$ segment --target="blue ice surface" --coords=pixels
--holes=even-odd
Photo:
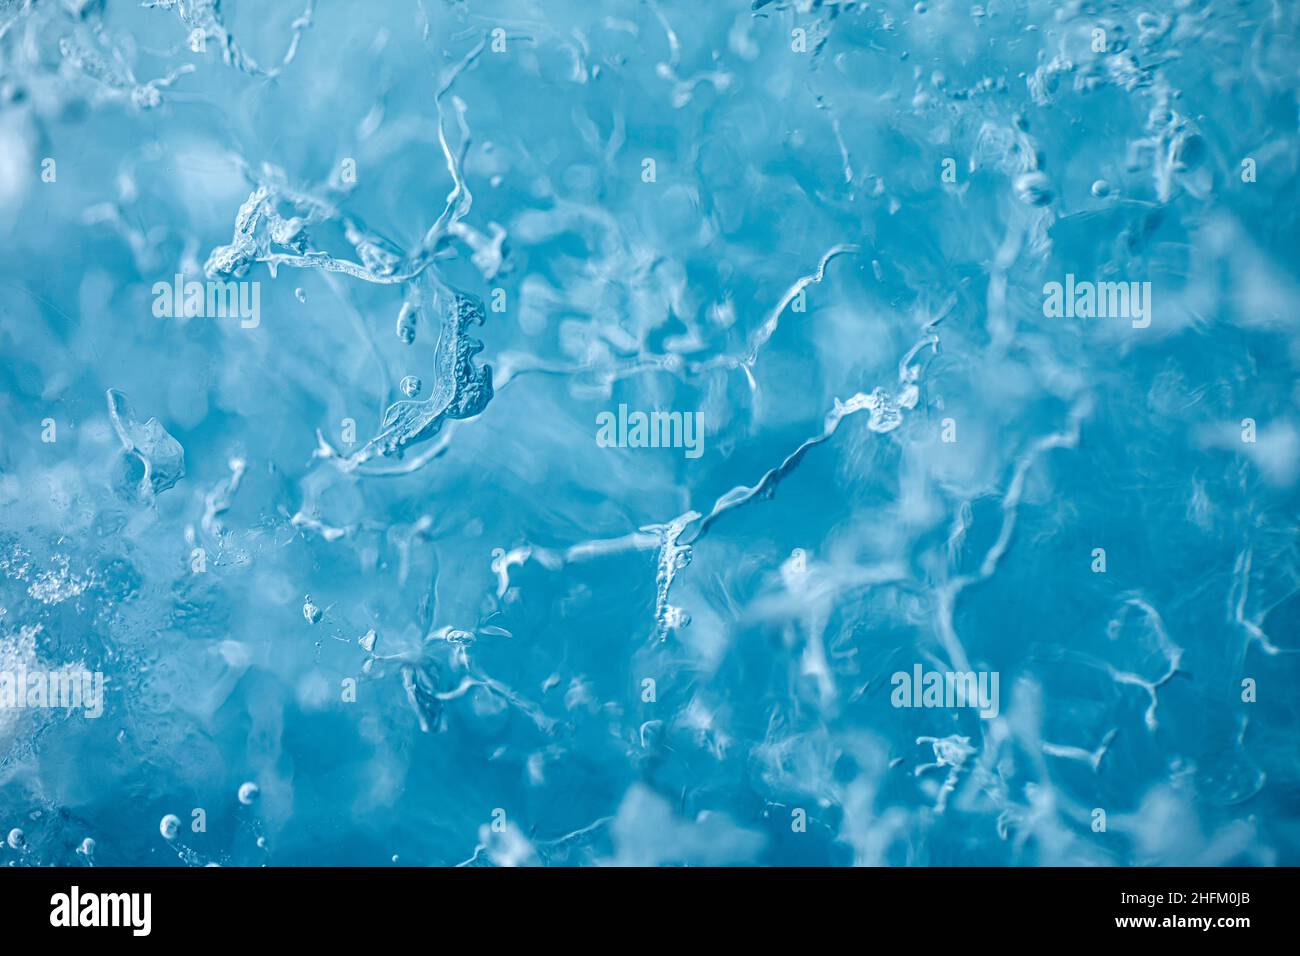
[[[80,668],[105,677],[102,716],[67,706],[0,710],[0,864],[547,864],[1082,865],[1300,863],[1300,679],[1297,140],[1298,6],[1268,2],[659,2],[0,2],[0,673]],[[916,673],[998,678],[997,716],[915,692]],[[634,418],[654,411],[704,434],[638,448]],[[1094,299],[1087,283],[1121,283],[1140,300]],[[233,292],[227,315],[208,306],[208,290]]]

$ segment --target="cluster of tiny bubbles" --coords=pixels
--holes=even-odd
[[[690,625],[692,619],[690,613],[684,609],[679,607],[670,605],[665,610],[665,623],[669,628],[676,629],[684,628]]]
[[[410,375],[403,377],[399,385],[400,389],[404,395],[412,399],[420,393],[422,386],[422,381],[418,376]]]
[[[163,838],[169,841],[176,839],[179,834],[180,826],[180,821],[178,817],[172,814],[167,814],[161,819],[159,827],[160,832]]]
[[[254,803],[260,795],[260,790],[256,783],[249,781],[240,785],[237,796],[239,801],[242,805],[248,806]]]
[[[306,595],[302,609],[305,620],[310,624],[316,624],[321,620],[322,612],[320,608],[312,602],[310,595]]]

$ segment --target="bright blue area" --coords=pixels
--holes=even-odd
[[[1070,4],[870,3],[346,3],[102,4],[0,4],[0,678],[59,673],[103,675],[103,709],[0,706],[0,837],[0,864],[696,864],[1300,864],[1300,613],[1296,7],[1278,3]],[[989,716],[897,686],[917,669],[998,680]],[[1094,317],[1052,308],[1050,284],[1119,283]],[[184,315],[185,283],[235,296],[236,316]],[[636,414],[671,413],[670,447],[636,447]]]

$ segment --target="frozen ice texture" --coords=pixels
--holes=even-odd
[[[0,3],[0,674],[103,674],[103,716],[74,707],[0,707],[0,834],[0,865],[230,864],[571,865],[1297,864],[1300,404],[1296,85],[1300,8],[1290,3],[861,3],[848,0],[276,4],[154,1],[150,3]],[[927,674],[997,673],[997,716],[923,695]],[[596,416],[624,405],[665,426],[668,446],[596,443]],[[692,459],[670,441],[672,412],[703,415],[703,454]],[[1093,306],[1049,316],[1048,284],[1087,291]],[[256,284],[257,321],[207,308]],[[156,285],[180,282],[202,307],[157,310]],[[1149,282],[1150,325],[1120,309]]]

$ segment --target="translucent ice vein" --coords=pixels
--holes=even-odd
[[[389,407],[382,418],[380,432],[356,452],[346,457],[339,455],[318,431],[320,447],[317,454],[337,461],[344,469],[351,470],[378,456],[400,456],[405,448],[434,436],[448,419],[466,419],[480,414],[492,398],[493,391],[491,366],[475,364],[474,358],[483,348],[482,343],[468,335],[468,327],[484,321],[483,304],[475,297],[464,293],[454,293],[451,302],[446,305],[446,314],[435,351],[435,370],[432,393],[428,399],[399,401]]]
[[[140,464],[141,472],[138,482],[138,492],[142,498],[149,499],[174,486],[185,474],[183,449],[158,421],[152,417],[143,423],[138,422],[126,396],[119,390],[109,389],[106,394],[110,417],[126,454]]]

